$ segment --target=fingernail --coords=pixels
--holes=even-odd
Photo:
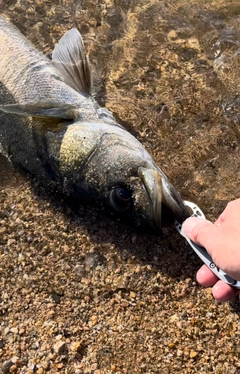
[[[198,218],[194,218],[190,217],[191,218],[186,219],[183,224],[182,227],[182,228],[184,232],[187,236],[190,236],[192,231],[198,220]]]

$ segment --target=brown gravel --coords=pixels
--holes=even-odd
[[[199,373],[236,374],[240,372],[240,328],[238,303],[222,304],[215,302],[209,289],[203,289],[195,283],[195,274],[201,263],[171,227],[164,229],[164,235],[159,238],[138,233],[123,224],[103,215],[97,207],[80,206],[76,211],[71,203],[52,195],[13,170],[8,162],[1,156],[0,162],[0,370],[4,373],[79,373],[107,374],[114,373]],[[101,1],[20,1],[0,1],[0,11],[15,23],[43,52],[48,52],[64,31],[75,25],[84,35],[94,63],[101,62],[103,81],[98,96],[145,145],[168,174],[185,198],[197,202],[212,220],[216,218],[229,200],[238,196],[240,176],[239,127],[239,108],[237,92],[240,88],[238,55],[234,54],[239,47],[239,24],[240,10],[238,1],[227,2],[177,1]],[[213,47],[218,39],[226,60],[222,68],[215,68],[222,60],[215,60]],[[222,103],[230,108],[227,112],[223,111]],[[231,34],[221,32],[232,29]]]

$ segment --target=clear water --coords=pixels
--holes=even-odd
[[[239,74],[240,56],[240,4],[238,0],[232,1],[173,0],[169,1],[141,0],[73,1],[18,1],[12,0],[0,2],[0,9],[2,14],[10,18],[36,46],[45,53],[50,51],[62,34],[72,26],[77,27],[82,33],[88,48],[91,60],[102,81],[96,85],[97,97],[100,103],[107,106],[126,127],[136,135],[154,157],[186,199],[195,201],[205,210],[211,207],[213,214],[217,215],[228,201],[238,196],[238,188],[240,180],[239,124],[240,120],[239,103],[240,78]]]

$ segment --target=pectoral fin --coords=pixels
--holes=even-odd
[[[84,92],[91,95],[92,83],[92,78],[90,65],[88,57],[86,54],[84,44],[81,36],[77,29],[73,28],[64,34],[63,36],[55,47],[52,53],[52,62],[55,67],[60,72],[64,79],[67,84],[77,91]]]
[[[58,103],[49,103],[41,102],[37,103],[25,102],[27,103],[17,104],[0,105],[0,110],[6,113],[10,113],[15,114],[27,116],[38,117],[50,117],[64,119],[74,119],[76,116],[78,111],[76,107],[73,105]]]

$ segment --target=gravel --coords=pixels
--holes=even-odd
[[[0,222],[2,233],[0,241],[1,255],[0,274],[1,301],[0,352],[3,373],[166,373],[235,373],[240,369],[239,352],[239,316],[230,304],[219,304],[213,300],[210,289],[203,289],[196,284],[194,278],[199,262],[182,240],[171,228],[165,230],[165,236],[160,238],[140,234],[104,216],[94,208],[80,207],[77,213],[57,198],[50,197],[40,188],[36,194],[37,187],[11,169],[5,167],[4,172],[10,182],[0,189],[1,211],[6,213]]]

